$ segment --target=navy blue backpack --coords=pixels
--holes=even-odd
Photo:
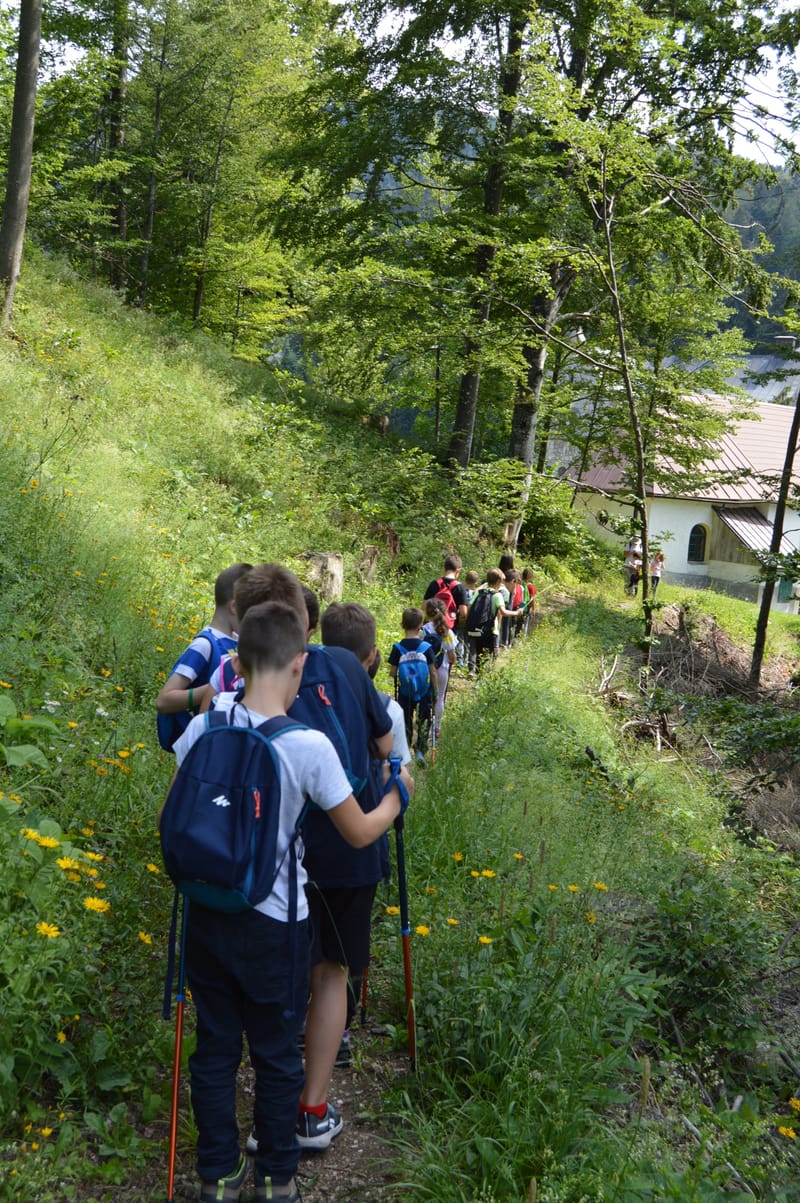
[[[166,800],[160,822],[161,847],[166,871],[182,895],[210,909],[233,913],[250,909],[268,897],[287,854],[295,865],[295,842],[302,815],[287,848],[279,850],[281,786],[280,766],[271,743],[279,733],[292,729],[304,729],[302,724],[281,715],[256,728],[229,725],[236,707],[227,712],[213,711],[206,714],[206,730],[188,752],[175,777]],[[290,882],[296,884],[296,873],[290,873]]]
[[[165,714],[158,713],[156,719],[157,735],[160,746],[166,751],[172,752],[175,743],[185,730],[193,716],[187,711]],[[204,627],[195,638],[205,638],[211,646],[211,651],[207,666],[192,683],[193,689],[207,684],[224,655],[235,646],[235,639],[225,638],[224,643],[218,639],[211,627]],[[182,660],[182,655],[174,664],[169,675],[173,674]]]
[[[359,796],[366,785],[370,759],[366,724],[363,712],[343,671],[323,645],[309,645],[299,691],[288,713],[292,719],[326,735],[333,744],[355,796]]]

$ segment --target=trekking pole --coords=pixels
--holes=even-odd
[[[415,1010],[410,950],[410,933],[404,842],[404,823],[403,816],[399,814],[394,823],[396,842],[396,853],[400,914],[400,930],[402,938],[405,984],[407,1020],[410,1061],[413,1069],[416,1062]]]
[[[407,1020],[409,1043],[409,1056],[413,1069],[416,1061],[416,1048],[415,1015],[410,950],[410,928],[408,914],[408,903],[404,843],[404,813],[408,803],[408,793],[400,777],[401,762],[399,756],[390,756],[389,761],[391,772],[383,791],[385,795],[396,783],[400,793],[402,804],[401,812],[394,821],[400,913],[400,927],[403,949]]]
[[[362,1027],[366,1025],[367,1015],[368,991],[368,968],[364,968],[362,975],[360,1005],[360,1022]]]
[[[176,1000],[175,1037],[173,1064],[172,1092],[169,1137],[168,1163],[167,1203],[174,1203],[174,1188],[180,1084],[185,995],[185,953],[186,931],[186,912],[189,902],[183,900],[179,946],[178,977]]]

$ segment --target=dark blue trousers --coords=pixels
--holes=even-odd
[[[245,1033],[255,1077],[254,1125],[259,1146],[256,1168],[279,1184],[290,1180],[297,1167],[300,1151],[295,1136],[304,1073],[296,1039],[304,1021],[309,985],[308,958],[309,940],[307,920],[296,924],[295,982],[289,983],[290,927],[254,910],[230,916],[191,903],[187,920],[186,974],[196,1012],[197,1044],[190,1061],[192,1106],[198,1131],[196,1168],[202,1180],[211,1181],[233,1174],[240,1155],[239,1132],[236,1114],[236,1084]]]

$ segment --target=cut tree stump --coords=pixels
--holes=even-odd
[[[303,553],[302,558],[309,562],[309,585],[315,589],[322,601],[328,602],[341,600],[343,593],[343,557],[337,553],[321,553],[308,551]]]

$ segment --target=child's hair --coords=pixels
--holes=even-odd
[[[498,567],[503,574],[507,574],[508,570],[514,568],[514,556],[508,552],[500,556]]]
[[[308,633],[312,632],[319,626],[320,620],[320,610],[319,601],[316,594],[307,585],[301,585],[302,591],[305,602],[308,619]]]
[[[473,570],[469,570],[466,574],[464,581],[465,586],[469,588],[474,588],[478,586],[480,578],[477,572]]]
[[[423,613],[418,607],[408,607],[403,612],[401,620],[401,626],[404,631],[414,631],[421,628],[423,621]]]
[[[446,620],[446,608],[443,600],[434,597],[425,600],[423,606],[425,615],[433,625],[436,632],[440,637],[444,638],[449,630]]]
[[[346,648],[353,652],[360,661],[367,659],[375,648],[376,638],[376,625],[374,617],[367,608],[357,603],[331,603],[323,613],[321,621],[321,633],[324,644]]]
[[[216,578],[214,590],[215,607],[224,606],[233,599],[236,582],[244,575],[252,569],[252,564],[242,562],[233,565],[222,571]]]
[[[488,570],[486,578],[487,584],[492,587],[497,587],[504,581],[504,573],[498,568],[492,568]]]
[[[382,660],[380,650],[376,647],[373,659],[367,670],[370,679],[374,680],[380,668]]]
[[[522,580],[526,582],[532,581],[533,577],[533,571],[531,567],[526,567],[522,572]]]
[[[444,561],[444,572],[450,572],[459,573],[462,566],[462,559],[456,554],[454,553],[447,556]]]
[[[245,676],[259,671],[282,670],[300,653],[304,652],[306,647],[306,631],[301,616],[295,608],[281,601],[270,601],[250,606],[241,622],[238,637],[237,654]]]
[[[520,572],[514,568],[508,570],[505,577],[506,581],[511,581],[516,583],[521,581],[522,579]]]
[[[293,607],[305,624],[306,618],[306,607],[301,584],[297,577],[289,570],[277,564],[271,563],[264,563],[255,567],[237,581],[234,591],[235,606],[239,624],[251,607],[269,601],[281,602]]]

